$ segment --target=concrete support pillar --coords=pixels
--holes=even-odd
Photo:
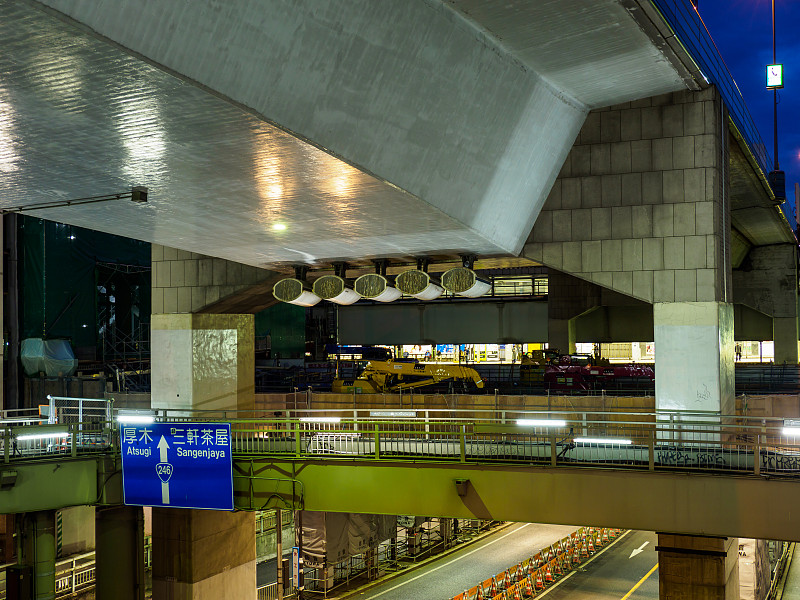
[[[152,337],[152,381],[151,404],[153,408],[187,410],[199,409],[228,410],[253,410],[255,381],[254,368],[254,315],[188,314],[154,314],[151,319]]]
[[[574,323],[572,319],[549,319],[548,324],[548,341],[550,348],[556,348],[563,354],[571,354],[576,352],[576,339]]]
[[[687,600],[691,599],[714,600],[739,600],[738,551],[738,539],[668,534],[659,533],[657,550],[659,559],[659,597],[664,600]]]
[[[38,511],[24,514],[19,517],[21,541],[20,540],[21,554],[18,562],[32,567],[33,592],[33,600],[53,600],[55,596],[55,511]]]
[[[117,506],[97,509],[95,525],[96,560],[96,600],[145,600],[144,527],[143,509],[139,507]]]
[[[793,317],[773,317],[774,364],[798,364],[798,320],[796,316]]]
[[[255,597],[256,581],[255,541],[254,536],[255,527],[254,512],[230,512],[153,508],[153,566],[152,583],[154,600],[198,600],[210,598],[222,600],[236,600]]]
[[[186,314],[152,315],[152,408],[188,411],[198,409],[252,411],[254,407],[254,335],[252,315]],[[256,584],[255,521],[252,513],[153,508],[153,600],[190,600],[210,598],[236,600],[255,597]]]
[[[674,302],[654,304],[654,325],[656,368],[656,410],[660,412],[670,412],[678,410],[711,411],[723,414],[734,414],[734,366],[733,309],[731,304],[720,302]]]
[[[748,306],[773,317],[774,360],[776,364],[798,364],[798,304],[797,249],[794,244],[775,244],[773,245],[751,248],[747,255],[738,268],[733,271],[733,287],[734,301]]]

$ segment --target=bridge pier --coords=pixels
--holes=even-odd
[[[96,600],[144,600],[145,593],[144,534],[144,523],[143,510],[139,507],[118,506],[112,507],[97,508],[95,518],[96,572]]]
[[[50,510],[19,514],[17,523],[18,527],[18,534],[21,538],[18,543],[21,554],[18,558],[18,564],[30,566],[32,570],[32,577],[33,599],[38,600],[53,600],[55,596],[55,561],[56,555],[55,532],[55,511]]]
[[[740,599],[738,559],[738,538],[710,537],[659,533],[657,546],[659,571],[659,598],[666,600],[679,600],[699,598],[705,600],[736,600]]]
[[[796,244],[775,244],[774,245],[751,248],[738,267],[733,270],[733,293],[736,302],[744,304],[761,312],[772,316],[773,324],[774,360],[775,364],[798,364],[798,349],[797,254]]]
[[[152,407],[185,410],[217,410],[222,419],[225,411],[252,411],[254,407],[254,338],[253,315],[203,314],[153,314],[152,319]],[[256,588],[255,522],[253,513],[153,508],[153,600],[190,600],[212,598],[236,600],[253,596]],[[236,412],[231,412],[227,418],[235,418]]]
[[[679,410],[710,411],[720,414],[734,414],[733,305],[722,302],[676,302],[672,303],[655,303],[654,308],[654,323],[656,366],[656,411],[666,413]]]

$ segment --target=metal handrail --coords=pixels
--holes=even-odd
[[[764,175],[772,169],[770,156],[747,107],[742,94],[704,22],[695,6],[688,0],[650,0],[671,27],[676,37],[693,59],[708,82],[715,84],[728,108],[732,120],[746,141]]]
[[[725,472],[740,474],[774,474],[800,478],[800,439],[783,434],[782,419],[719,414],[701,411],[670,413],[643,411],[557,410],[553,411],[429,409],[413,417],[392,419],[364,416],[357,410],[344,412],[332,423],[329,411],[288,411],[286,418],[219,418],[218,411],[196,411],[190,414],[159,411],[156,420],[167,422],[231,422],[232,453],[240,457],[261,457],[383,460],[429,460],[478,464],[515,463],[592,466]],[[70,423],[70,439],[55,445],[41,443],[8,451],[26,426],[2,429],[6,462],[38,458],[42,456],[80,456],[101,452],[117,452],[121,427],[116,423],[94,423],[87,434],[88,424]],[[519,425],[516,420],[521,419],[559,419],[565,422],[554,427]],[[598,440],[589,444],[577,440],[587,436]]]

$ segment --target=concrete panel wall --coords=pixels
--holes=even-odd
[[[547,319],[547,303],[538,301],[522,301],[518,302],[465,302],[422,304],[399,304],[384,306],[357,305],[338,308],[338,341],[344,344],[390,344],[505,343],[544,342],[548,340]]]
[[[198,312],[207,306],[252,286],[274,275],[271,271],[190,252],[153,244],[152,249],[152,314]]]
[[[677,92],[590,112],[523,250],[525,256],[554,268],[648,302],[684,302],[726,300],[729,281],[729,246],[724,207],[722,155],[728,135],[721,136],[721,106],[714,88],[698,92]]]

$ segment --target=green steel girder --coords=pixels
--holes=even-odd
[[[800,541],[800,512],[791,508],[800,505],[800,481],[749,475],[693,474],[665,471],[449,463],[326,459],[279,459],[256,457],[234,457],[234,503],[237,510],[273,508],[388,514],[406,514],[578,525],[589,523],[600,526],[694,534]],[[30,512],[84,504],[111,505],[122,503],[122,483],[118,455],[85,458],[11,463],[0,468],[6,485],[0,490],[0,513]],[[16,471],[15,485],[8,486],[8,471]]]
[[[800,482],[785,479],[742,476],[640,471],[614,469],[524,466],[330,460],[269,460],[256,458],[235,461],[240,469],[234,481],[235,506],[242,509],[289,506],[318,511],[425,515],[578,525],[591,525],[692,534],[800,541],[800,512],[790,508],[800,505]],[[780,506],[780,511],[768,508]]]

